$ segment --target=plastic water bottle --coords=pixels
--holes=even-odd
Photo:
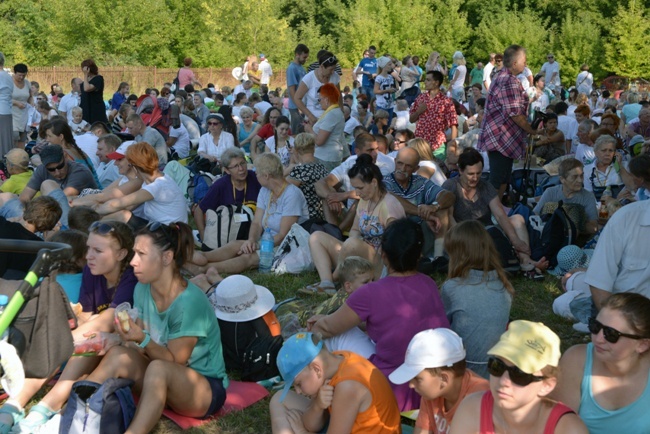
[[[259,272],[265,274],[270,273],[273,261],[274,253],[274,240],[270,230],[270,228],[266,228],[263,235],[261,239],[260,247]]]
[[[3,314],[7,306],[9,301],[9,297],[6,295],[0,295],[0,316]],[[0,340],[5,340],[8,335],[8,330],[7,330],[1,335]]]
[[[612,193],[611,186],[607,186],[604,192],[602,193],[601,198],[601,202],[599,212],[599,218],[604,219],[608,219],[609,217],[609,213],[607,207],[607,200],[611,198],[612,198],[613,194]]]

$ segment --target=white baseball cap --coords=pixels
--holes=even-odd
[[[394,384],[403,384],[408,382],[418,375],[423,370],[429,368],[450,367],[455,363],[465,359],[466,355],[462,340],[454,331],[446,328],[433,329],[425,330],[416,334],[410,342],[406,352],[404,363],[389,375],[390,381]]]

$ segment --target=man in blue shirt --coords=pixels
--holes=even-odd
[[[303,119],[293,99],[296,91],[302,79],[306,73],[303,66],[305,63],[309,55],[309,48],[303,44],[298,44],[295,49],[294,54],[294,59],[289,65],[286,71],[287,88],[289,92],[289,101],[288,106],[291,118],[291,130],[294,135],[303,131]]]
[[[354,72],[355,74],[363,74],[362,87],[363,93],[367,95],[369,103],[373,99],[374,95],[373,89],[374,87],[374,79],[377,74],[377,59],[375,58],[376,52],[376,47],[371,45],[368,49],[368,57],[363,58]]]

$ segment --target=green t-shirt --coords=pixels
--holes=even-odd
[[[0,187],[0,191],[4,192],[13,193],[19,195],[21,194],[31,177],[33,172],[29,169],[28,171],[13,175],[3,183]]]
[[[227,378],[218,322],[211,305],[204,293],[192,283],[188,281],[188,286],[172,303],[166,311],[159,312],[151,295],[149,284],[137,283],[134,292],[134,306],[138,309],[145,327],[149,332],[152,340],[161,345],[166,345],[169,340],[185,337],[197,337],[198,341],[192,352],[187,365],[202,375],[222,379],[224,388],[227,388],[229,383]]]

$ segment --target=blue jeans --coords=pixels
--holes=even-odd
[[[4,206],[0,210],[0,216],[8,219],[22,216],[24,211],[24,207],[22,203],[17,197],[6,202]],[[67,228],[68,224],[68,215],[70,208],[67,196],[66,197],[62,190],[54,190],[47,195],[53,198],[60,204],[62,211],[60,221],[63,226]]]

